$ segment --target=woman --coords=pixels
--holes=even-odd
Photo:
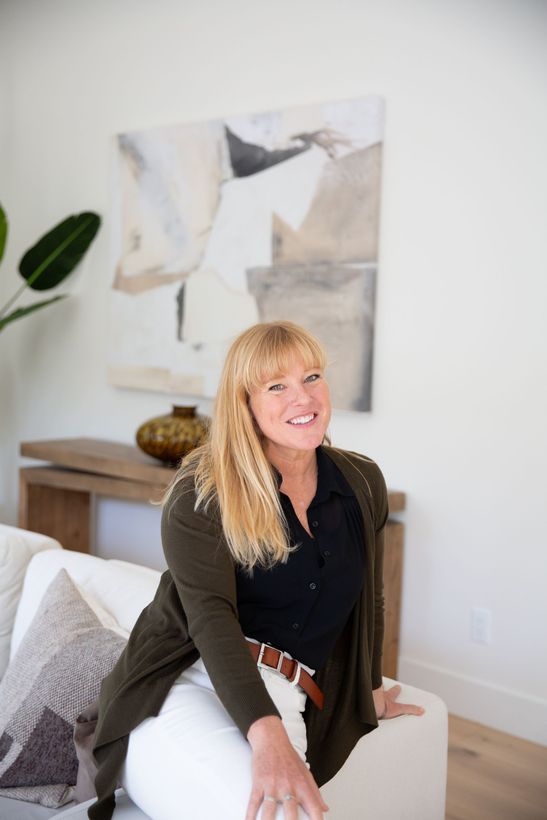
[[[318,789],[338,771],[359,738],[379,724],[377,719],[424,712],[417,707],[394,702],[400,687],[384,692],[382,685],[383,594],[382,571],[383,535],[388,512],[385,483],[377,465],[366,457],[325,446],[331,411],[324,349],[306,330],[288,322],[256,325],[243,333],[230,348],[222,373],[208,442],[185,459],[166,497],[162,520],[162,537],[169,570],[163,575],[154,601],[144,610],[115,669],[103,684],[95,746],[98,803],[89,810],[90,818],[110,818],[118,776],[135,802],[155,820],[198,819],[244,820],[307,817],[319,820],[328,809]]]

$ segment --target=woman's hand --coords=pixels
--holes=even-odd
[[[262,804],[261,820],[273,820],[276,816],[278,802],[283,805],[285,820],[297,820],[299,803],[303,808],[311,820],[323,820],[323,815],[328,809],[311,774],[291,744],[281,720],[275,716],[268,716],[255,721],[249,730],[247,737],[252,748],[252,771],[253,785],[245,820],[255,820]]]
[[[373,691],[374,702],[378,719],[390,719],[401,715],[408,714],[420,716],[424,714],[425,710],[423,707],[415,705],[396,702],[396,698],[400,694],[401,686],[397,684],[387,691],[382,686]]]

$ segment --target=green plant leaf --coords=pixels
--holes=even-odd
[[[92,212],[84,212],[67,218],[42,237],[36,244],[25,253],[19,265],[19,272],[27,281],[27,285],[35,290],[47,290],[56,286],[68,276],[80,261],[97,233],[101,222],[100,216]]]
[[[25,316],[28,314],[59,300],[66,298],[68,294],[61,294],[46,300],[32,304],[32,305],[17,309],[0,320],[0,332],[9,323]]]
[[[0,204],[0,262],[3,257],[6,241],[8,229],[8,224],[6,215],[4,210]]]

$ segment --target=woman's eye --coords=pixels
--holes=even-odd
[[[269,391],[276,392],[278,392],[283,389],[283,385],[281,384],[276,384],[269,387]]]
[[[315,381],[321,378],[321,375],[316,373],[309,375],[306,379],[306,381]]]

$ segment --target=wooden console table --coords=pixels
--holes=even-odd
[[[43,533],[55,538],[66,548],[84,552],[91,551],[92,497],[99,496],[144,502],[158,501],[173,476],[174,470],[141,452],[137,447],[103,440],[84,438],[22,442],[20,449],[20,455],[50,463],[46,466],[22,467],[19,473],[19,527]],[[384,562],[384,589],[386,602],[384,652],[384,674],[393,678],[397,676],[404,528],[403,523],[390,519],[386,528],[386,544]],[[405,509],[405,493],[389,490],[389,514],[401,512]]]

